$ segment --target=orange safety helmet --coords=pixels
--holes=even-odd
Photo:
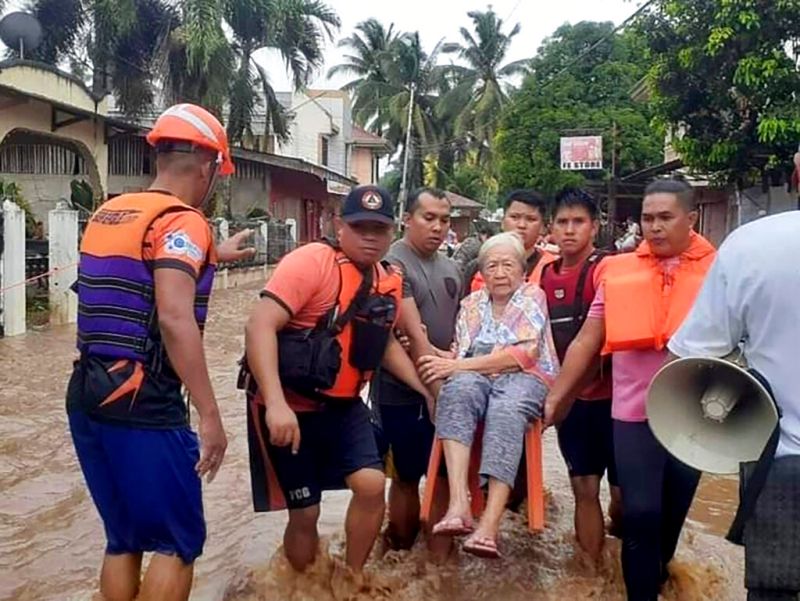
[[[209,149],[218,153],[219,170],[220,175],[225,176],[233,174],[235,170],[231,155],[226,132],[219,120],[206,110],[199,106],[186,103],[175,105],[167,109],[158,119],[146,139],[150,145],[156,146],[163,141],[185,142],[202,148]]]

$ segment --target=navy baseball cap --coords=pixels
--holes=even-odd
[[[372,185],[366,185],[353,188],[344,199],[341,212],[341,219],[347,223],[352,223],[366,221],[371,221],[389,224],[394,223],[394,202],[389,191],[383,188]]]

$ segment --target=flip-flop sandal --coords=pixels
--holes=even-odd
[[[460,517],[453,517],[439,522],[432,528],[432,534],[436,535],[457,536],[462,536],[470,534],[475,530],[473,524]]]
[[[488,537],[471,537],[465,541],[462,547],[465,552],[482,558],[491,559],[498,559],[502,557],[498,549],[496,541]]]

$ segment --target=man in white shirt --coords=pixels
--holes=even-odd
[[[749,366],[759,372],[769,383],[782,414],[777,452],[766,483],[745,530],[746,585],[748,589],[748,601],[795,601],[800,591],[800,544],[792,541],[800,541],[800,365],[797,359],[800,341],[800,212],[794,211],[760,219],[736,230],[724,242],[687,319],[669,343],[669,350],[678,357],[700,356],[721,357],[728,355],[741,343]]]

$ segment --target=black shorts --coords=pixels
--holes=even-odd
[[[271,466],[289,509],[303,509],[319,504],[323,490],[347,489],[345,478],[364,468],[382,469],[383,465],[378,452],[368,407],[360,400],[326,403],[321,411],[297,413],[301,435],[301,443],[297,454],[293,456],[290,446],[278,447],[271,444],[265,421],[265,406],[248,401],[248,429],[250,445],[250,464],[255,511],[268,511],[275,508],[270,500],[267,460]],[[267,458],[261,451],[262,440]]]
[[[618,482],[614,459],[613,434],[613,425],[611,415],[611,400],[576,400],[567,417],[558,429],[558,438],[559,446],[568,468],[570,477],[589,476],[594,475],[602,477],[607,471],[609,484],[616,486]]]
[[[390,450],[398,481],[406,483],[418,483],[422,476],[426,474],[435,432],[435,428],[430,419],[426,403],[422,402],[415,405],[377,405],[375,411],[376,416],[375,431],[378,446],[381,456],[386,457]]]

